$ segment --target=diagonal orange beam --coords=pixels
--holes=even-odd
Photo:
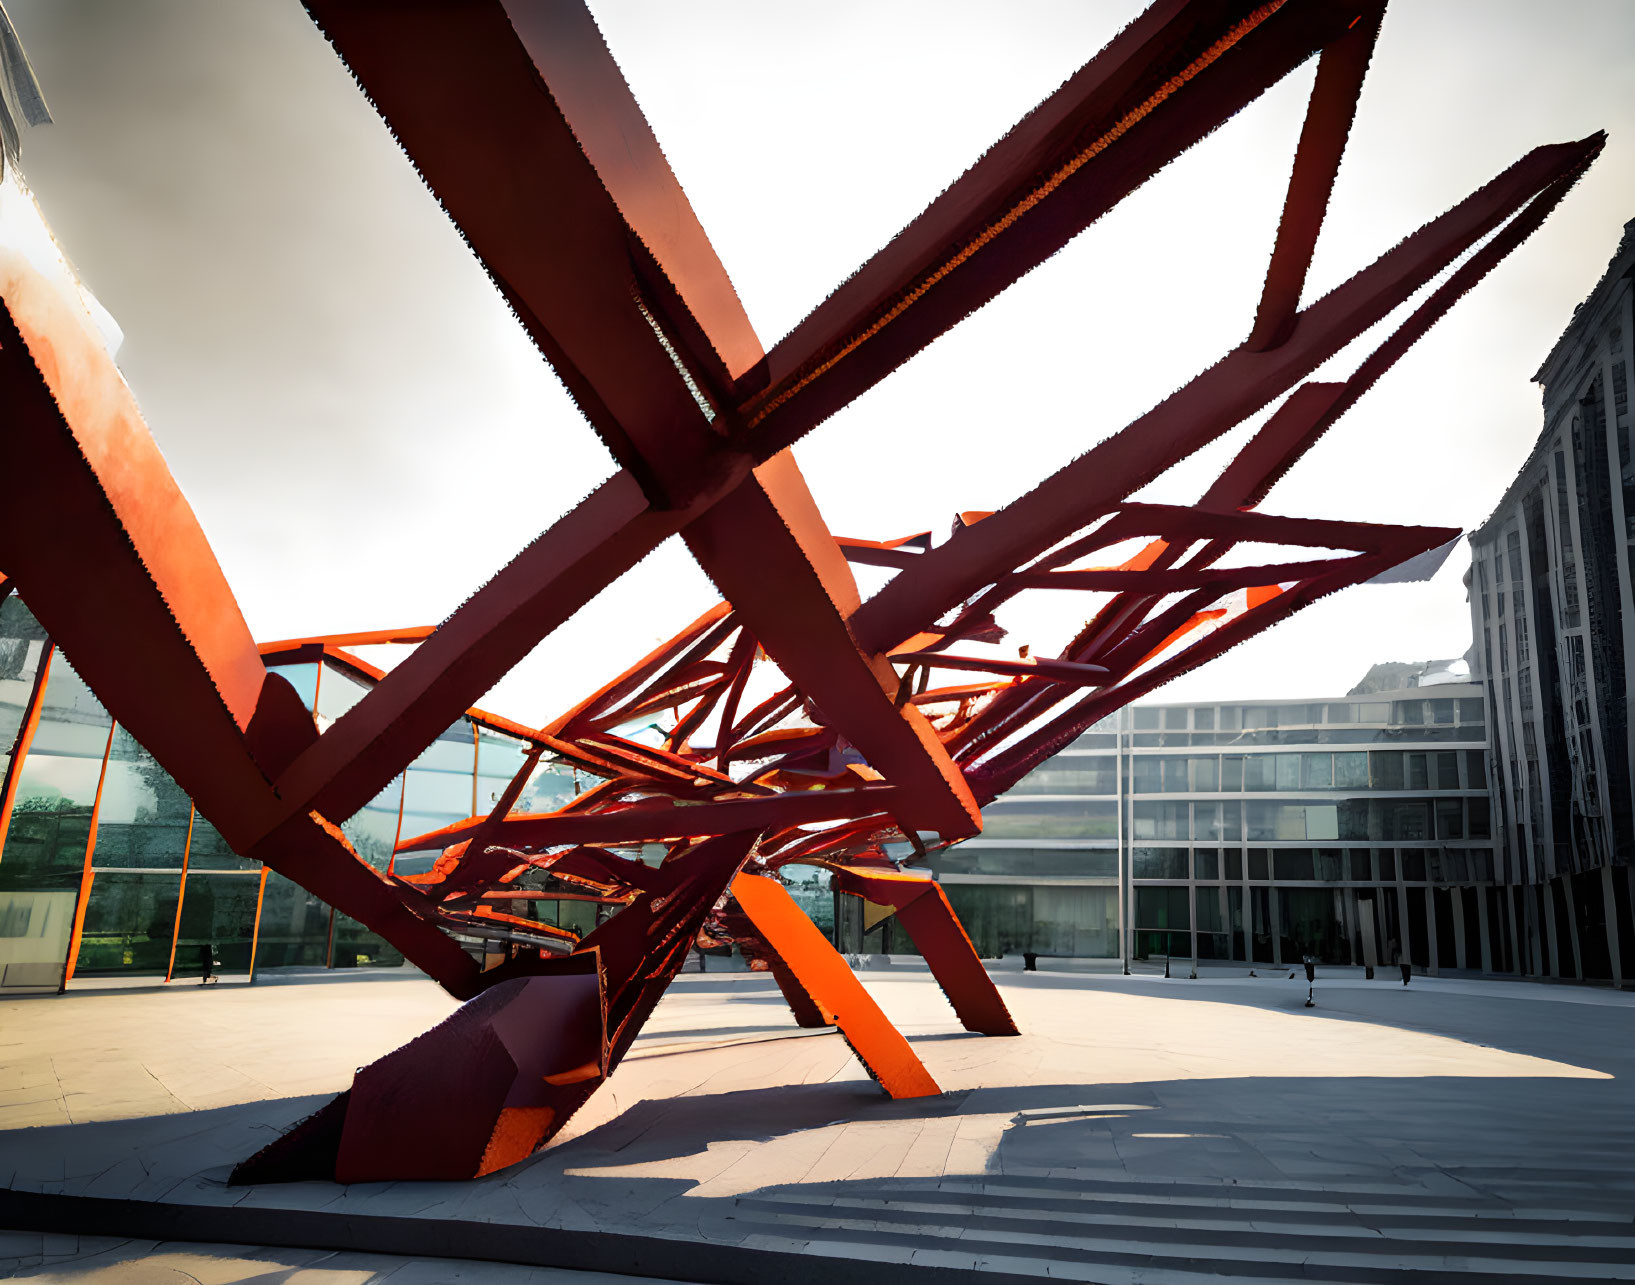
[[[802,986],[821,1010],[833,1015],[843,1037],[873,1077],[893,1099],[937,1095],[942,1091],[901,1033],[892,1024],[842,958],[776,879],[740,873],[731,883],[731,891],[756,928],[801,981]]]

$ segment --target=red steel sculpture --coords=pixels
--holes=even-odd
[[[768,352],[588,13],[570,0],[309,0],[306,5],[616,459],[618,470],[435,628],[304,641],[333,648],[389,639],[418,641],[414,652],[321,735],[294,688],[267,669],[209,546],[110,358],[63,297],[18,261],[3,274],[1,474],[26,480],[0,509],[0,566],[105,705],[175,778],[236,851],[286,875],[385,938],[465,1004],[438,1027],[357,1073],[352,1088],[238,1169],[238,1180],[468,1178],[515,1163],[545,1144],[614,1069],[697,939],[735,940],[770,968],[802,1025],[835,1024],[886,1092],[899,1097],[938,1093],[931,1075],[777,878],[789,862],[827,866],[837,887],[897,913],[970,1031],[999,1036],[1016,1029],[938,884],[886,859],[881,844],[907,839],[919,853],[978,833],[982,807],[1103,716],[1317,599],[1448,543],[1456,530],[1270,516],[1255,510],[1275,481],[1461,296],[1541,223],[1601,149],[1603,136],[1538,148],[1324,297],[1300,307],[1305,277],[1385,6],[1378,0],[1158,0]],[[789,448],[1062,245],[1313,54],[1321,58],[1263,293],[1245,340],[1179,390],[997,512],[964,515],[949,539],[846,540],[830,534]],[[380,872],[353,852],[339,828],[559,623],[670,536],[679,534],[726,599],[630,670],[528,737],[531,757],[490,813],[398,845],[440,854],[427,874]],[[1094,615],[1054,658],[995,659],[996,609],[1033,589],[1098,593]],[[1193,508],[1129,501],[1132,492],[1287,393],[1287,397]],[[549,815],[513,811],[539,756],[568,762],[600,783]],[[1437,278],[1444,278],[1344,382],[1305,382],[1317,367]],[[528,916],[530,897],[591,897],[616,910],[582,940]],[[1301,561],[1228,561],[1254,542],[1312,550]],[[895,572],[865,601],[849,563]],[[655,719],[674,720],[658,747],[626,733]],[[657,867],[625,855],[636,843],[666,846]],[[953,671],[960,685],[930,686],[932,671]],[[481,961],[456,938],[486,942]]]

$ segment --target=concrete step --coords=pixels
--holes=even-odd
[[[981,1197],[984,1201],[1015,1202],[1023,1207],[1052,1208],[1051,1201],[1070,1208],[1085,1204],[1146,1205],[1156,1200],[1179,1201],[1200,1209],[1223,1208],[1250,1210],[1309,1210],[1319,1212],[1350,1212],[1369,1218],[1424,1213],[1432,1198],[1427,1192],[1401,1188],[1293,1189],[1236,1182],[1230,1184],[1156,1181],[1073,1184],[1053,1180],[1017,1179],[1013,1182],[943,1179],[924,1186],[893,1187],[893,1193],[916,1199]],[[1581,1221],[1631,1227],[1630,1202],[1620,1199],[1607,1199],[1604,1207],[1588,1208],[1562,1200],[1552,1203],[1549,1199],[1519,1205],[1489,1196],[1453,1197],[1437,1192],[1434,1199],[1438,1216],[1451,1219],[1535,1219],[1549,1223]]]
[[[1122,1175],[1117,1179],[992,1175],[978,1179],[911,1182],[860,1190],[854,1184],[803,1187],[739,1197],[729,1225],[762,1244],[800,1245],[805,1253],[823,1253],[844,1244],[901,1262],[959,1261],[1015,1271],[1096,1281],[1188,1282],[1223,1276],[1274,1281],[1481,1281],[1635,1280],[1635,1228],[1629,1203],[1615,1199],[1594,1211],[1557,1206],[1548,1198],[1518,1206],[1496,1197],[1449,1195],[1397,1184],[1304,1185],[1287,1182],[1222,1182]]]
[[[864,1216],[876,1211],[888,1211],[892,1217],[916,1214],[945,1221],[997,1218],[1056,1226],[1181,1227],[1202,1231],[1235,1231],[1246,1227],[1290,1233],[1394,1237],[1407,1240],[1479,1241],[1498,1244],[1555,1244],[1580,1247],[1623,1248],[1635,1263],[1635,1223],[1604,1221],[1563,1222],[1541,1217],[1487,1219],[1468,1209],[1449,1213],[1430,1206],[1415,1211],[1387,1210],[1368,1215],[1341,1203],[1318,1208],[1255,1204],[1244,1206],[1174,1201],[1136,1205],[1120,1202],[1095,1203],[1036,1198],[984,1196],[967,1200],[954,1193],[927,1192],[877,1197],[841,1196],[819,1200],[793,1193],[741,1198],[738,1205],[747,1208],[854,1211],[846,1216]]]

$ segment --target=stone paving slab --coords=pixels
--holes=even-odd
[[[1001,987],[1025,1034],[1008,1040],[966,1035],[926,973],[895,969],[861,975],[946,1090],[942,1097],[894,1103],[880,1094],[836,1035],[796,1029],[769,979],[748,974],[679,978],[630,1056],[557,1144],[521,1166],[473,1183],[224,1185],[232,1165],[346,1085],[352,1070],[434,1022],[453,1005],[425,981],[393,980],[0,1002],[0,1077],[31,1078],[40,1126],[0,1131],[0,1183],[40,1197],[162,1203],[196,1221],[271,1228],[299,1213],[331,1227],[405,1218],[444,1229],[448,1254],[504,1228],[524,1258],[551,1263],[564,1234],[628,1239],[606,1264],[706,1281],[778,1275],[835,1284],[837,1268],[895,1263],[927,1279],[1041,1277],[1119,1281],[1195,1280],[1218,1274],[1269,1280],[1635,1280],[1635,996],[1416,977],[1412,985],[1320,978],[1317,1009],[1304,1009],[1304,978],[1172,980],[1059,973],[1000,973]]]

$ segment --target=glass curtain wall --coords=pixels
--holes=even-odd
[[[1131,708],[1125,756],[1128,862],[1132,901],[1131,950],[1134,958],[1181,957],[1289,965],[1309,955],[1329,964],[1391,963],[1398,956],[1426,968],[1483,966],[1485,902],[1477,890],[1493,881],[1492,823],[1485,761],[1488,737],[1485,703],[1474,684],[1450,684],[1351,700],[1263,705]]]
[[[404,960],[389,944],[298,885],[234,853],[158,763],[107,713],[15,595],[0,599],[0,907],[0,991],[56,990],[76,976],[131,974],[176,978],[212,973],[251,974],[256,967],[398,965]],[[463,718],[341,828],[360,856],[382,871],[391,870],[398,837],[434,829],[491,807],[526,760],[528,743]],[[323,729],[358,702],[369,685],[332,660],[269,665],[292,683]],[[577,792],[571,773],[553,764],[537,763],[516,810],[553,811]],[[540,902],[541,917],[583,919],[583,906]],[[431,857],[418,855],[396,863],[399,873],[431,865]]]

